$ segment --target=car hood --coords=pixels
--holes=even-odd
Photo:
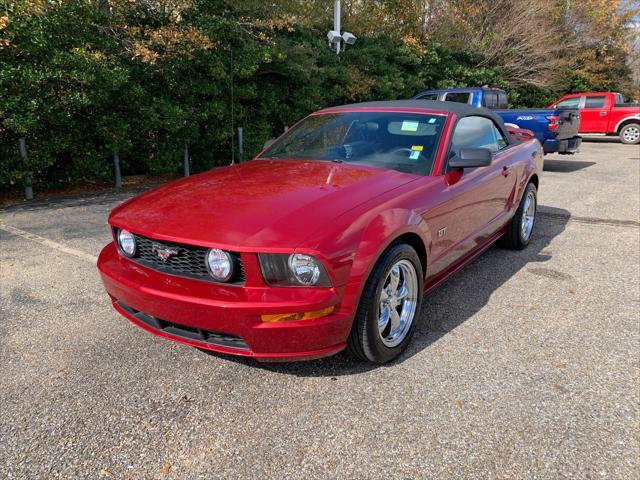
[[[114,226],[129,229],[139,234],[165,240],[211,246],[218,246],[241,251],[252,249],[295,248],[313,232],[328,224],[338,216],[375,197],[418,178],[414,175],[370,167],[320,161],[290,160],[254,160],[242,164],[221,168],[183,179],[150,191],[126,202],[115,209],[108,220]]]

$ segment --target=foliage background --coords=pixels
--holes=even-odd
[[[118,150],[124,174],[155,174],[180,171],[183,146],[188,143],[194,172],[230,162],[233,125],[244,126],[246,158],[256,153],[266,139],[277,135],[302,116],[325,106],[376,99],[406,98],[429,88],[489,85],[507,89],[513,107],[543,106],[564,92],[592,90],[617,90],[636,97],[639,92],[628,66],[636,55],[638,2],[542,0],[538,2],[519,0],[344,0],[344,28],[355,33],[360,40],[338,57],[327,45],[325,35],[332,23],[332,2],[328,0],[233,1],[227,0],[5,0],[0,5],[0,188],[20,186],[31,177],[37,186],[51,186],[112,178],[111,153]],[[29,163],[23,163],[17,148],[19,136],[28,139]]]

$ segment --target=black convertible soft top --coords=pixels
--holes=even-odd
[[[427,100],[397,100],[395,101],[380,101],[349,104],[326,108],[319,112],[325,112],[334,110],[368,108],[378,108],[421,109],[446,113],[455,113],[458,118],[470,116],[479,116],[486,117],[494,121],[505,137],[513,144],[515,138],[509,134],[503,122],[502,118],[489,109],[456,102],[437,101]]]

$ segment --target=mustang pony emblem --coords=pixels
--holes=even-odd
[[[152,253],[158,256],[163,262],[167,262],[171,257],[175,256],[179,253],[179,249],[177,248],[168,247],[157,244],[153,244],[152,249]]]

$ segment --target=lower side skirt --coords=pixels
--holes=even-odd
[[[507,227],[506,225],[488,238],[485,243],[473,250],[432,279],[429,279],[425,286],[424,293],[428,293],[444,282],[465,266],[487,250],[507,232]]]

